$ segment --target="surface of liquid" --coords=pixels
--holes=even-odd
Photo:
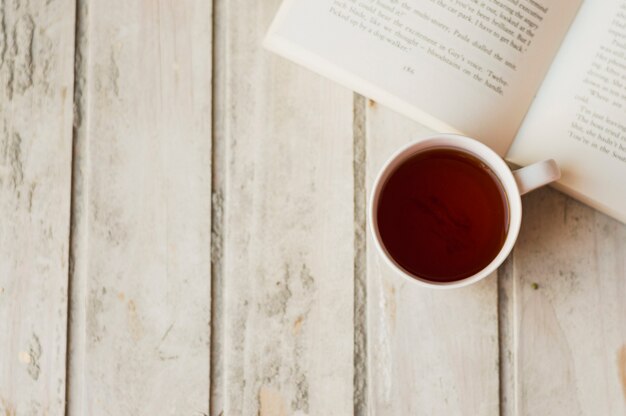
[[[504,243],[508,229],[508,205],[505,193],[498,179],[488,166],[473,156],[455,149],[438,149],[420,153],[408,159],[389,176],[381,191],[377,215],[379,231],[383,244],[391,257],[409,273],[431,281],[444,282],[456,281],[471,276],[484,268],[496,257]]]

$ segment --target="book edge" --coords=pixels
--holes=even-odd
[[[569,196],[610,217],[626,225],[626,214],[608,206],[599,201],[563,184],[557,182],[551,185],[551,186]]]
[[[371,82],[363,79],[347,71],[317,55],[307,51],[303,48],[276,34],[272,30],[276,22],[275,20],[262,43],[264,48],[313,72],[385,106],[418,122],[431,129],[443,132],[467,135],[465,133],[403,100],[392,94],[385,91]]]

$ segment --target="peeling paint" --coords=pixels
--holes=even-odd
[[[618,350],[617,357],[617,369],[619,378],[621,383],[623,395],[626,401],[626,343]]]
[[[300,333],[304,320],[304,318],[301,314],[294,322],[292,330],[293,335],[297,335]]]
[[[13,82],[13,87],[14,91],[20,94],[24,93],[33,83],[32,77],[34,64],[33,60],[32,47],[35,25],[31,16],[27,14],[19,18],[15,25],[13,41],[13,46],[15,50]]]
[[[19,16],[10,29],[6,17],[5,5],[3,1],[0,5],[0,84],[4,89],[9,100],[13,98],[14,93],[22,94],[33,85],[34,60],[33,57],[33,43],[35,32],[35,22],[30,14],[24,14],[14,13]],[[19,5],[14,8],[18,11]]]
[[[267,386],[261,386],[259,394],[259,416],[287,416],[288,414],[286,406],[283,398],[279,391]]]
[[[143,335],[144,330],[140,320],[137,312],[137,308],[135,303],[132,299],[128,301],[127,306],[128,325],[129,327],[130,333],[134,341],[138,341]]]
[[[15,405],[11,402],[2,397],[0,397],[0,416],[16,416],[16,410]]]
[[[299,366],[298,364],[296,367],[296,388],[295,395],[292,401],[292,411],[301,410],[307,413],[309,412],[309,385],[308,380],[305,374]]]
[[[28,360],[27,371],[31,378],[35,381],[39,379],[40,371],[41,371],[40,364],[40,359],[42,354],[42,350],[41,345],[39,339],[37,335],[33,333],[31,339],[28,351]]]
[[[19,134],[14,133],[9,144],[8,153],[9,163],[11,167],[11,182],[15,190],[20,185],[21,185],[24,179],[24,174],[22,160],[22,140]]]

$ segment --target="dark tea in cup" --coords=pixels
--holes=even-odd
[[[509,227],[509,207],[505,190],[498,177],[488,165],[470,153],[452,148],[438,148],[417,153],[407,158],[391,172],[381,187],[376,216],[381,242],[390,257],[409,274],[434,282],[453,282],[472,276],[487,267],[496,257],[504,245]]]
[[[401,277],[424,287],[442,289],[454,289],[473,284],[492,274],[511,252],[518,236],[522,218],[521,195],[560,179],[560,171],[555,161],[551,159],[537,162],[525,167],[512,171],[502,158],[489,147],[469,137],[444,133],[418,139],[397,150],[382,166],[373,184],[368,205],[368,219],[374,245],[388,265]]]

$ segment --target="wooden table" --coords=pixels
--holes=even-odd
[[[516,249],[498,273],[472,288],[443,292],[419,288],[394,276],[374,251],[365,225],[366,198],[377,170],[390,152],[428,129],[263,50],[259,44],[280,1],[206,0],[165,1],[5,0],[0,7],[0,415],[422,415],[626,415],[626,227],[554,190],[544,189],[524,197],[524,224]]]

